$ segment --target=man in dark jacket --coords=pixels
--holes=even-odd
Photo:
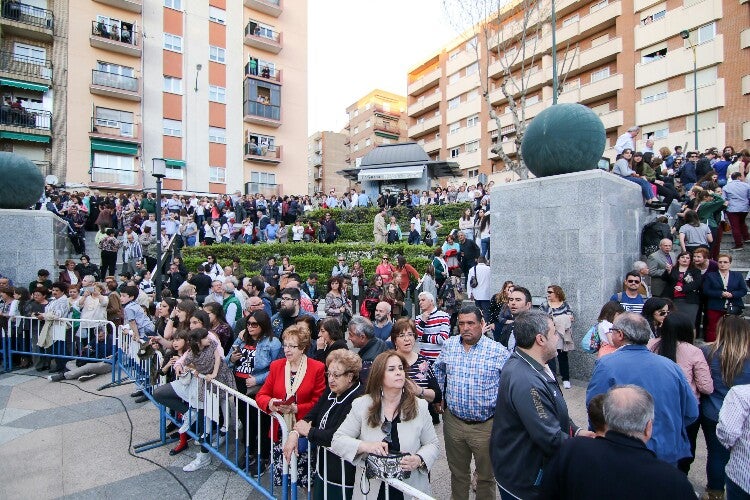
[[[325,237],[324,241],[329,244],[335,242],[339,235],[339,229],[336,224],[335,220],[333,220],[330,213],[326,213],[324,218],[321,222],[321,228],[325,228]]]
[[[348,325],[349,338],[353,346],[359,349],[358,353],[362,360],[362,369],[360,373],[360,379],[363,385],[366,385],[368,375],[373,362],[378,355],[387,350],[387,344],[382,340],[374,336],[374,328],[372,322],[367,318],[360,316],[354,316],[350,321]]]
[[[189,283],[196,287],[196,300],[201,306],[210,292],[212,281],[211,277],[205,273],[205,269],[203,265],[197,265],[197,273],[189,278]]]
[[[545,466],[564,442],[572,436],[583,436],[594,437],[594,433],[579,428],[569,417],[566,403],[556,379],[547,366],[548,362],[556,357],[558,336],[553,321],[545,314],[539,311],[520,312],[515,318],[514,329],[516,350],[504,366],[499,388],[490,444],[491,457],[494,473],[502,498],[520,498],[527,500],[540,498],[540,486]]]
[[[480,254],[480,250],[476,243],[472,240],[468,239],[463,231],[459,231],[458,236],[460,251],[461,268],[465,277],[468,277],[469,270],[475,265]]]
[[[678,469],[656,458],[655,454],[645,446],[653,433],[654,407],[653,397],[643,388],[634,385],[614,386],[607,392],[603,405],[603,411],[607,429],[605,437],[593,439],[575,438],[566,441],[545,469],[542,485],[542,497],[546,499],[571,499],[582,500],[607,498],[612,499],[665,499],[694,500],[696,496],[685,474]],[[619,473],[627,469],[627,474]]]

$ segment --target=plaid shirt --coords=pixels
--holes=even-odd
[[[477,343],[465,352],[460,335],[449,338],[443,345],[442,351],[432,367],[440,385],[444,391],[443,396],[451,413],[461,419],[469,421],[484,421],[493,417],[497,400],[501,370],[511,354],[503,345],[483,335]]]

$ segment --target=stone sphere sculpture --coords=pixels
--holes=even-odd
[[[524,161],[530,172],[537,177],[542,177],[588,170],[596,168],[604,150],[606,136],[604,127],[599,117],[589,107],[575,103],[566,103],[552,106],[544,110],[532,119],[525,132],[521,146]]]
[[[0,200],[0,208],[9,209],[27,209],[36,203],[44,192],[45,184],[44,178],[38,167],[27,158],[17,154],[5,152],[0,152]]]

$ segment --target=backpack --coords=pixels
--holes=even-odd
[[[387,237],[387,241],[389,244],[398,242],[400,240],[398,236],[398,232],[395,230],[389,230],[388,233]]]
[[[326,241],[327,235],[327,231],[326,227],[322,224],[319,226],[318,233],[318,238],[319,242],[323,243]]]
[[[589,329],[583,337],[581,341],[581,347],[583,351],[591,353],[596,353],[600,348],[601,344],[601,340],[598,333],[597,325],[594,325]]]

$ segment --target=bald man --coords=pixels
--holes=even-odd
[[[651,277],[652,296],[657,297],[661,297],[666,287],[666,282],[662,277],[665,271],[670,273],[673,266],[677,261],[677,252],[672,252],[673,243],[671,239],[665,238],[660,241],[659,250],[649,255],[647,261],[649,273]]]

